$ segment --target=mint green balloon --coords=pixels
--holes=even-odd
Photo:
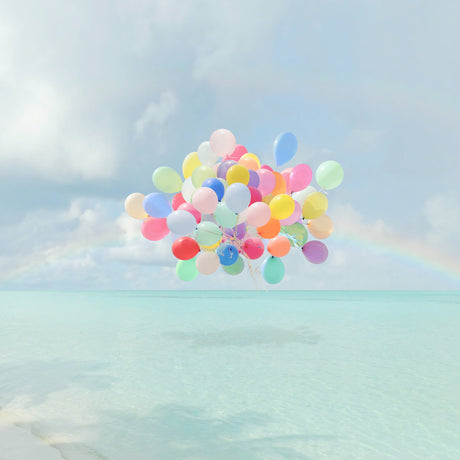
[[[153,183],[157,189],[164,193],[176,193],[182,190],[182,180],[179,174],[173,169],[169,167],[159,167],[153,172],[152,179]]]
[[[201,221],[197,226],[195,234],[195,238],[199,245],[212,246],[220,241],[222,237],[222,232],[218,226],[214,223],[209,221]]]
[[[320,187],[326,190],[333,189],[340,185],[342,181],[344,176],[344,172],[342,166],[338,162],[331,160],[323,162],[319,165],[316,171],[315,177],[317,182]]]
[[[308,238],[308,233],[306,229],[302,223],[298,222],[287,226],[281,226],[280,235],[286,236],[289,240],[292,247],[301,247],[307,242]]]
[[[214,215],[216,222],[220,225],[225,228],[233,228],[237,223],[238,215],[228,208],[225,202],[220,202],[217,206],[215,212],[214,210]]]
[[[237,275],[241,273],[244,269],[244,261],[241,256],[238,256],[238,257],[237,261],[233,264],[228,266],[222,265],[224,271],[231,275]]]
[[[191,281],[197,277],[199,272],[195,265],[195,261],[196,257],[192,259],[186,260],[179,260],[176,265],[176,273],[179,279],[183,281]]]
[[[263,262],[262,267],[262,274],[265,281],[271,284],[276,284],[280,282],[283,278],[285,272],[284,265],[280,258],[275,257],[271,256]]]
[[[217,177],[215,172],[211,167],[203,165],[196,167],[192,174],[191,178],[193,184],[196,188],[200,188],[205,180],[211,178],[215,178]]]

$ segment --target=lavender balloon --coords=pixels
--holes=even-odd
[[[231,228],[226,228],[223,230],[225,235],[229,236],[230,237],[235,237],[240,240],[245,236],[246,232],[246,225],[245,223],[241,223],[230,229]]]
[[[260,180],[259,176],[256,171],[252,170],[249,170],[250,177],[248,185],[248,187],[250,186],[256,188],[259,186]]]
[[[217,173],[217,177],[225,180],[226,178],[227,172],[230,167],[237,164],[237,162],[233,160],[225,160],[218,166]]]
[[[307,243],[302,247],[302,251],[304,255],[311,263],[318,264],[325,262],[328,257],[328,250],[325,244],[320,241],[313,240]]]

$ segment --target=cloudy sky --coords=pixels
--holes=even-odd
[[[150,173],[162,164],[181,170],[182,159],[218,128],[231,129],[238,142],[273,165],[272,144],[279,132],[292,131],[300,141],[297,155],[287,166],[306,161],[314,170],[323,160],[334,159],[342,164],[346,176],[341,186],[329,192],[329,214],[336,227],[327,243],[331,255],[325,265],[311,266],[298,251],[286,257],[286,277],[277,289],[460,289],[460,127],[460,62],[457,57],[460,41],[457,22],[460,6],[454,1],[363,0],[227,1],[92,0],[62,1],[3,0],[0,7],[0,287],[16,289],[254,289],[254,282],[249,275],[234,277],[220,273],[185,284],[176,279],[170,239],[155,243],[141,239],[138,223],[124,213],[123,199],[132,192],[154,192]]]

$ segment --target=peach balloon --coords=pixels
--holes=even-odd
[[[267,244],[267,249],[270,254],[276,257],[282,257],[288,254],[290,250],[291,246],[289,239],[283,235],[278,235],[270,240]]]

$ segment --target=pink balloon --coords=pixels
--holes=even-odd
[[[249,206],[246,212],[246,220],[248,224],[255,227],[259,227],[263,226],[268,223],[271,217],[271,212],[270,208],[266,203],[260,202],[256,202]]]
[[[196,210],[204,214],[212,214],[216,209],[218,202],[218,198],[216,193],[211,188],[207,187],[199,187],[193,194],[192,199],[192,203]]]
[[[283,226],[290,225],[297,222],[298,221],[300,217],[302,212],[302,208],[298,202],[294,200],[295,204],[295,208],[292,214],[288,218],[281,220],[280,221],[281,225]]]
[[[242,155],[249,152],[247,150],[244,146],[240,145],[236,145],[236,146],[233,152],[224,159],[229,160],[233,160],[237,162],[238,162]]]
[[[163,239],[169,232],[169,229],[167,225],[167,218],[160,218],[148,217],[142,222],[141,232],[144,237],[149,240],[156,241]]]
[[[268,165],[265,164],[261,166],[261,169],[266,169],[273,172],[273,169]]]
[[[272,171],[262,168],[256,171],[259,176],[259,184],[258,188],[262,195],[265,196],[269,194],[274,190],[276,183],[276,179]]]
[[[304,164],[299,164],[293,168],[289,176],[289,182],[292,192],[300,191],[306,188],[311,182],[313,175],[313,173],[309,165]]]
[[[290,178],[290,173],[292,172],[293,168],[285,168],[281,173],[281,174],[285,180],[286,184],[286,193],[291,193]]]
[[[197,223],[200,223],[201,221],[201,213],[194,207],[192,203],[188,203],[186,202],[182,204],[181,204],[178,209],[180,210],[184,210],[190,213],[194,216]]]
[[[250,191],[251,195],[249,206],[254,203],[262,201],[262,195],[260,191],[257,188],[253,187],[248,187]]]
[[[261,239],[259,238],[248,238],[244,243],[243,248],[242,248],[244,253],[246,254],[249,259],[257,259],[261,257],[263,255],[264,251],[264,245]]]
[[[235,149],[236,145],[236,141],[233,133],[226,129],[218,129],[212,133],[209,141],[211,149],[218,155],[223,157],[232,153]]]

